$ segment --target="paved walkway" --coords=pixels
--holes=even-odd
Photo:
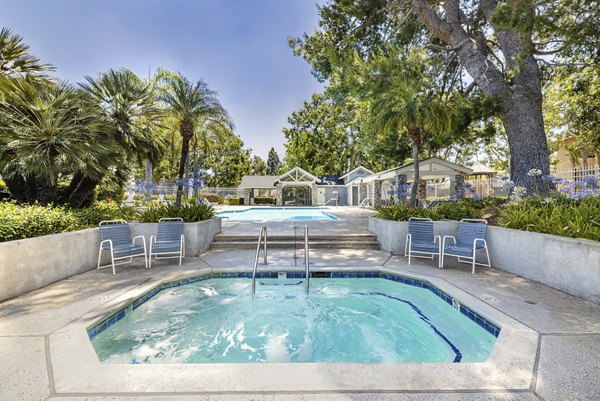
[[[317,266],[345,266],[354,265],[392,268],[400,272],[412,272],[442,279],[460,288],[489,305],[516,319],[538,333],[538,352],[529,390],[461,391],[436,388],[414,394],[402,391],[393,393],[326,393],[245,394],[235,393],[206,394],[153,392],[129,393],[127,387],[118,393],[58,394],[54,383],[52,354],[49,347],[50,335],[89,312],[140,286],[147,280],[178,271],[193,273],[203,269],[248,266],[254,251],[215,251],[207,251],[198,258],[188,258],[182,267],[159,261],[153,269],[147,270],[140,264],[118,267],[117,276],[112,276],[108,270],[93,271],[75,276],[13,300],[0,303],[0,400],[150,400],[154,401],[197,400],[261,400],[280,401],[311,400],[315,401],[382,400],[386,401],[411,400],[600,400],[600,306],[519,277],[498,270],[481,268],[472,276],[467,265],[452,265],[442,271],[429,261],[418,261],[408,267],[404,258],[395,256],[391,257],[386,252],[367,250],[313,250],[310,259]],[[273,250],[270,254],[270,268],[276,269],[294,264],[293,250]]]

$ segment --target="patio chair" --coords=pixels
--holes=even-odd
[[[163,218],[159,220],[157,230],[157,237],[151,236],[150,241],[149,268],[151,268],[152,256],[159,260],[159,255],[163,255],[160,259],[167,258],[179,258],[179,265],[181,265],[183,256],[185,258],[185,237],[183,232],[184,228],[183,221],[181,218]]]
[[[436,255],[440,258],[441,244],[441,239],[440,235],[434,236],[432,219],[411,217],[408,222],[408,232],[405,243],[405,257],[408,257],[408,264],[410,265],[411,261],[411,257],[417,257],[433,259]]]
[[[472,263],[472,273],[475,274],[475,265],[491,267],[488,249],[486,240],[487,232],[487,221],[483,219],[462,219],[459,223],[457,238],[453,236],[443,236],[441,256],[439,263],[439,267],[443,269],[444,255],[457,257],[460,263]],[[479,249],[484,249],[487,259],[487,263],[476,263],[476,254]],[[452,240],[453,244],[447,244],[446,240]]]
[[[137,236],[132,239],[130,231],[129,224],[124,220],[100,221],[99,228],[100,236],[101,240],[99,249],[97,270],[112,266],[113,274],[116,274],[114,261],[128,258],[131,263],[134,256],[144,256],[145,266],[148,269],[148,262],[146,254],[146,241],[143,235]],[[111,258],[111,265],[100,266],[102,251],[109,251]],[[137,239],[141,239],[142,244],[136,244]]]

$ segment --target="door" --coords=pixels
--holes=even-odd
[[[325,198],[325,188],[318,188],[317,191],[317,204],[320,205],[326,204],[325,203],[326,199]]]
[[[358,206],[359,198],[359,187],[357,186],[352,186],[352,206]]]

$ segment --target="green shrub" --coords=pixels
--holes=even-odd
[[[224,197],[220,195],[216,194],[212,194],[208,193],[210,194],[199,194],[200,199],[201,198],[203,197],[205,198],[210,202],[215,202],[219,204],[224,204]]]
[[[36,205],[27,205],[23,206],[10,202],[0,203],[0,242],[34,237],[58,233],[75,230],[83,228],[77,216],[71,211],[62,207],[52,207]]]
[[[500,214],[499,223],[503,227],[563,236],[600,241],[600,198],[594,197],[581,200],[572,200],[564,198],[559,198],[546,200],[532,199],[526,199],[520,202],[507,205]]]
[[[467,218],[481,218],[483,213],[482,211],[484,207],[483,204],[473,205],[471,200],[467,201],[462,201],[454,203],[443,204],[436,206],[431,209],[431,213],[437,213],[439,219],[455,220],[459,220]],[[433,220],[435,218],[429,217]]]
[[[258,205],[265,204],[270,204],[275,205],[276,203],[276,199],[268,197],[255,197],[254,200],[254,204]]]
[[[181,217],[186,222],[195,222],[208,219],[214,216],[214,210],[211,206],[203,205],[184,204],[180,208],[173,205],[168,205],[157,207],[149,207],[146,211],[141,214],[141,222],[156,222],[161,218]]]
[[[100,221],[122,219],[127,221],[139,219],[139,213],[130,207],[123,207],[115,202],[97,202],[91,207],[73,210],[73,212],[77,217],[83,227],[93,227],[98,225]]]
[[[241,204],[242,202],[239,201],[243,198],[229,198],[228,201],[229,205],[233,206],[237,206]]]
[[[10,192],[9,191],[4,181],[2,180],[0,180],[0,201],[7,200],[11,198]]]
[[[397,221],[406,221],[412,217],[429,218],[433,220],[440,220],[444,219],[451,220],[460,220],[464,218],[480,218],[483,214],[483,209],[486,207],[484,201],[477,201],[468,199],[463,201],[435,206],[429,209],[415,208],[410,208],[403,205],[384,206],[378,209],[379,218]]]
[[[384,219],[398,221],[406,221],[413,217],[425,217],[430,218],[428,209],[411,208],[401,205],[393,205],[391,206],[386,206],[380,207],[377,211],[379,215],[379,218]]]

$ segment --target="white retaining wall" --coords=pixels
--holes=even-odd
[[[600,242],[588,240],[581,240],[551,235],[490,226],[488,234],[488,244],[492,266],[586,299],[600,304]],[[403,255],[407,228],[407,222],[398,222],[371,217],[369,221],[369,230],[376,235],[382,249],[397,255]],[[458,225],[456,221],[434,221],[434,231],[436,235],[455,235]]]
[[[15,297],[35,290],[68,277],[94,269],[97,265],[98,250],[100,241],[98,228],[81,230],[21,240],[4,242],[0,243],[0,301]],[[195,256],[207,250],[215,235],[221,231],[221,218],[215,218],[204,221],[184,224],[184,231],[186,242],[186,256]],[[156,223],[131,223],[132,236],[141,235],[146,235],[147,246],[151,235],[156,235]],[[108,263],[108,252],[104,252],[103,264]]]

